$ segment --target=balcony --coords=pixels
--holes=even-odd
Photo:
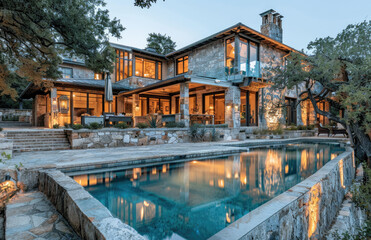
[[[246,65],[248,64],[240,64],[240,69],[234,68],[230,68],[226,67],[225,70],[227,78],[230,81],[237,83],[243,82],[244,78],[248,77],[255,78],[261,78],[261,76],[260,61],[253,61],[255,62],[250,62],[247,67]]]

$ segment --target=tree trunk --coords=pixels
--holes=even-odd
[[[354,144],[353,149],[354,147],[355,152],[355,156],[360,160],[364,162],[367,162],[368,167],[370,168],[371,166],[371,142],[369,137],[361,128],[357,123],[350,123],[350,128],[352,132],[352,137]]]

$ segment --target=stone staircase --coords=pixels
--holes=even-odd
[[[7,131],[6,136],[9,139],[13,141],[13,151],[16,152],[36,151],[40,151],[59,150],[70,149],[70,144],[64,131],[62,130],[35,130],[31,131],[21,130],[15,131]]]

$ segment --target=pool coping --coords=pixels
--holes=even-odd
[[[286,191],[233,222],[228,226],[209,238],[211,240],[218,240],[227,239],[231,240],[238,239],[269,239],[273,236],[277,239],[307,239],[313,237],[319,239],[324,236],[327,227],[329,227],[337,212],[341,205],[342,200],[351,184],[355,174],[354,150],[347,145],[346,151],[341,154],[327,163],[315,173]],[[336,185],[341,187],[333,191],[339,195],[335,206],[331,219],[326,221],[321,218],[322,212],[328,209],[319,209],[318,214],[321,219],[317,221],[315,227],[316,231],[309,235],[309,229],[308,220],[305,216],[302,223],[298,223],[298,215],[301,213],[293,211],[302,208],[301,211],[307,213],[311,211],[308,206],[309,202],[313,197],[313,193],[320,189],[320,194],[325,194],[323,189],[324,181],[329,181],[330,178],[335,181],[339,180]],[[287,220],[281,221],[281,215],[287,215],[288,211],[293,217]],[[344,179],[344,170],[351,178]],[[298,224],[302,225],[298,233],[296,228]],[[340,179],[343,175],[343,180]],[[333,202],[329,205],[334,205]]]

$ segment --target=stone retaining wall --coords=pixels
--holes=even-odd
[[[145,145],[164,144],[170,144],[191,142],[189,128],[154,128],[140,129],[136,128],[124,129],[116,129],[108,128],[106,129],[92,130],[88,129],[74,130],[65,130],[72,149],[102,148],[107,147],[137,146]],[[237,137],[237,130],[222,128],[216,128],[216,132],[218,132],[218,140],[231,140]],[[212,128],[206,128],[206,138],[210,138]]]
[[[280,195],[249,213],[236,221],[210,238],[211,239],[252,239],[256,240],[263,239],[322,239],[325,235],[336,215],[341,205],[348,187],[350,186],[355,175],[355,166],[353,152],[349,147],[347,151],[337,157],[329,162],[314,174],[302,182]]]
[[[134,240],[145,239],[140,235],[131,227],[125,224],[117,218],[114,218],[107,208],[102,205],[99,201],[94,198],[79,184],[61,172],[56,170],[52,170],[50,171],[41,171],[39,174],[39,190],[44,193],[56,208],[59,213],[66,219],[74,230],[82,239],[97,240],[104,240],[108,239],[113,240],[119,240],[123,239]]]
[[[31,122],[32,110],[30,109],[12,109],[0,108],[0,121],[2,121],[2,116],[18,116],[19,118],[18,122],[27,122],[27,123]]]
[[[11,157],[12,157],[13,151],[13,141],[7,139],[2,137],[3,135],[4,134],[0,133],[0,160],[4,160],[8,159],[2,154],[5,154]]]

